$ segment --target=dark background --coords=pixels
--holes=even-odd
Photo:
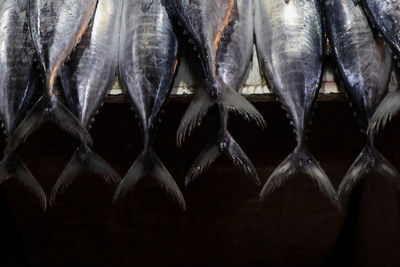
[[[322,265],[400,265],[399,195],[383,177],[373,174],[366,177],[355,189],[340,211],[319,193],[317,186],[307,177],[296,175],[264,203],[257,201],[260,188],[243,175],[225,158],[220,159],[198,180],[187,188],[183,187],[183,180],[192,162],[214,133],[216,117],[210,113],[201,129],[193,135],[181,150],[175,147],[175,132],[188,103],[168,103],[155,143],[155,149],[182,189],[189,209],[182,213],[152,179],[145,179],[117,206],[110,204],[115,187],[88,173],[83,173],[58,200],[57,205],[44,213],[33,196],[14,179],[7,181],[0,190],[0,266],[72,266],[76,265],[115,266],[182,264],[221,264]],[[344,101],[318,102],[309,137],[310,149],[326,171],[336,189],[347,170],[362,148],[363,138],[348,103]],[[269,126],[265,132],[237,117],[231,117],[230,130],[254,164],[263,182],[295,146],[294,136],[284,113],[277,102],[255,103],[267,120]],[[91,132],[95,141],[95,150],[107,160],[123,176],[143,148],[140,131],[128,104],[116,104],[108,103],[101,109]],[[51,124],[45,124],[20,148],[19,153],[48,193],[75,149],[76,141]],[[377,147],[396,168],[400,169],[400,126],[398,117],[377,138]]]

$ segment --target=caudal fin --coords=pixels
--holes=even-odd
[[[229,111],[237,113],[246,119],[246,120],[255,122],[258,126],[262,128],[266,128],[266,124],[265,120],[261,114],[249,101],[236,91],[230,89],[226,89],[222,95],[221,102]]]
[[[302,171],[313,179],[317,184],[321,192],[325,195],[336,205],[337,203],[337,194],[330,181],[326,174],[320,165],[316,160],[305,147],[300,149],[297,149],[284,160],[273,172],[264,186],[260,194],[260,199],[264,200],[275,190],[280,187],[292,176],[298,171]]]
[[[358,157],[351,166],[347,172],[344,178],[339,187],[338,194],[340,198],[341,198],[350,193],[353,187],[360,182],[361,179],[367,174],[371,172],[379,173],[383,176],[388,178],[395,186],[400,191],[400,176],[398,172],[376,149],[369,147],[365,147]]]
[[[120,199],[125,197],[128,192],[132,190],[135,186],[144,176],[148,175],[156,179],[166,191],[179,205],[184,211],[186,208],[186,204],[183,196],[179,188],[173,178],[164,165],[155,153],[151,150],[144,151],[133,164],[125,176],[122,180],[117,189],[114,196],[114,202],[116,202]]]
[[[3,159],[0,163],[0,184],[1,184],[10,178],[14,177],[19,180],[22,185],[26,187],[39,199],[40,203],[45,211],[47,207],[47,198],[45,193],[43,189],[36,179],[34,178],[32,174],[16,153],[17,152],[11,151],[5,155]]]
[[[203,90],[199,90],[190,104],[183,117],[177,131],[177,146],[181,147],[186,137],[189,137],[194,129],[201,124],[202,120],[209,110],[213,103],[209,99],[205,92]]]
[[[384,98],[376,110],[373,116],[370,121],[369,126],[370,124],[369,129],[368,131],[373,133],[386,126],[387,122],[389,122],[392,118],[394,116],[400,111],[400,90],[398,90],[390,93]]]
[[[74,115],[54,96],[42,96],[34,106],[27,114],[23,121],[19,124],[10,139],[8,146],[8,150],[14,150],[22,143],[42,124],[50,120],[56,123],[60,128],[77,137],[84,143],[92,145],[92,139],[89,133],[81,125]]]
[[[62,192],[71,185],[74,180],[82,171],[87,170],[91,172],[104,178],[108,183],[113,184],[118,184],[121,180],[119,174],[103,159],[89,148],[79,149],[75,152],[73,156],[64,169],[61,175],[57,180],[51,192],[50,197],[50,205],[53,205],[58,194],[58,193]]]
[[[202,90],[195,96],[183,117],[177,132],[177,142],[178,146],[181,146],[187,136],[189,136],[195,128],[201,124],[202,120],[207,113],[211,106],[217,103],[221,104],[232,112],[236,112],[247,120],[255,122],[259,127],[266,128],[266,123],[263,117],[250,102],[237,92],[227,88],[225,88],[219,101],[212,102],[206,93]]]
[[[238,144],[230,134],[230,133],[226,131],[222,131],[218,134],[216,139],[211,141],[207,146],[200,154],[191,167],[187,176],[185,180],[185,184],[187,185],[198,177],[220,156],[224,154],[239,168],[247,175],[253,178],[257,184],[260,184],[259,178],[257,173],[253,165],[247,156]]]

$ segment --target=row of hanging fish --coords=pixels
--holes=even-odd
[[[215,135],[193,163],[185,180],[186,185],[201,175],[219,156],[224,155],[259,185],[260,180],[252,163],[228,130],[229,112],[235,112],[264,128],[266,123],[262,115],[239,93],[248,73],[255,42],[262,72],[287,113],[295,132],[297,145],[293,152],[274,170],[262,189],[260,198],[264,199],[297,172],[304,172],[318,184],[320,190],[335,204],[369,171],[381,172],[400,188],[398,171],[373,147],[376,130],[400,109],[400,94],[398,90],[388,94],[388,83],[394,65],[392,57],[400,57],[400,5],[396,0],[247,0],[4,0],[0,4],[0,111],[7,139],[4,157],[0,165],[0,184],[14,176],[38,197],[45,209],[47,204],[46,193],[16,153],[18,146],[44,122],[51,120],[79,140],[80,145],[56,182],[50,194],[50,205],[55,202],[57,194],[66,189],[83,169],[90,170],[111,183],[119,184],[114,197],[115,202],[125,196],[144,176],[152,176],[174,198],[182,209],[186,208],[185,200],[177,184],[152,148],[158,117],[171,88],[178,66],[179,41],[176,32],[183,30],[200,60],[203,79],[177,130],[177,143],[180,147],[187,137],[198,127],[213,105],[218,109],[219,125]],[[365,148],[350,168],[337,192],[321,166],[308,150],[305,141],[315,102],[321,85],[326,51],[325,32],[328,36],[337,71],[366,137]],[[110,165],[92,150],[93,143],[89,131],[91,123],[105,98],[117,71],[123,86],[130,99],[143,131],[143,151],[122,179]]]

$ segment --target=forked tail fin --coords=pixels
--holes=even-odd
[[[378,173],[388,178],[395,186],[400,191],[400,176],[398,172],[377,150],[370,146],[366,146],[351,166],[347,172],[344,178],[339,187],[338,194],[340,198],[341,198],[350,193],[353,187],[360,182],[361,179],[367,174],[371,172]]]
[[[53,96],[42,96],[28,113],[24,119],[17,127],[10,139],[8,146],[8,150],[14,150],[22,143],[42,124],[50,120],[54,122],[62,129],[80,139],[82,143],[92,145],[92,139],[89,133],[81,125],[75,116],[58,100],[56,96],[52,95]]]
[[[373,133],[386,126],[387,122],[389,122],[393,116],[395,116],[400,110],[400,90],[396,90],[386,95],[386,96],[382,101],[376,110],[374,114],[370,120],[368,132]]]
[[[128,171],[124,178],[123,178],[116,191],[114,197],[114,203],[120,199],[125,197],[128,192],[132,190],[135,186],[144,176],[148,175],[156,179],[166,191],[178,203],[182,210],[186,210],[186,204],[183,196],[178,186],[171,175],[156,154],[151,150],[144,150]]]
[[[189,136],[195,128],[201,124],[202,120],[212,106],[217,103],[221,104],[226,107],[229,111],[238,113],[247,120],[254,121],[259,127],[266,128],[266,123],[263,117],[249,101],[237,92],[228,88],[225,88],[219,100],[213,101],[211,100],[204,90],[199,90],[199,92],[192,101],[184,115],[177,131],[177,142],[178,146],[181,146],[187,136]]]
[[[47,207],[47,198],[45,193],[43,189],[36,179],[34,178],[32,174],[16,153],[15,151],[10,151],[5,155],[3,159],[0,163],[0,184],[1,184],[10,178],[14,177],[19,180],[22,185],[26,187],[39,199],[40,203],[45,211]]]
[[[231,161],[247,175],[253,178],[257,184],[260,184],[259,178],[257,173],[253,165],[247,156],[238,144],[230,134],[229,132],[221,130],[218,134],[216,138],[209,143],[206,148],[202,151],[198,157],[192,165],[187,176],[185,180],[185,184],[187,185],[193,181],[203,173],[218,157],[222,155],[226,155]]]
[[[261,191],[260,196],[261,200],[265,200],[273,191],[280,187],[292,176],[298,171],[302,171],[313,179],[317,184],[321,192],[329,198],[333,204],[337,205],[337,194],[325,172],[317,161],[305,147],[296,148],[294,152],[287,157],[274,171],[271,175]]]
[[[108,183],[113,184],[118,184],[121,179],[118,173],[103,159],[89,148],[85,147],[86,148],[80,148],[76,151],[58,179],[51,192],[50,197],[50,205],[53,205],[58,194],[58,193],[62,192],[71,185],[74,180],[83,170],[87,170],[91,172],[104,178]]]

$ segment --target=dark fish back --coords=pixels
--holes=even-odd
[[[375,24],[380,30],[385,37],[388,42],[393,46],[398,57],[400,57],[400,2],[397,0],[362,0],[364,6],[372,20]]]

